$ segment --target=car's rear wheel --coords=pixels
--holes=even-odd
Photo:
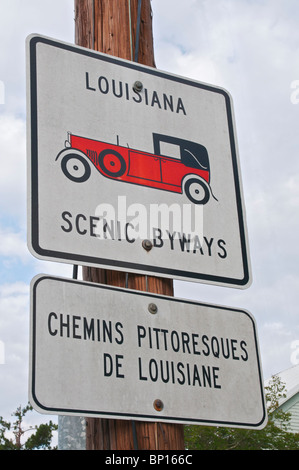
[[[72,181],[80,183],[80,182],[84,182],[90,177],[91,171],[89,164],[83,156],[75,153],[69,153],[62,157],[61,163],[61,167],[64,174]]]
[[[121,154],[114,150],[111,149],[107,149],[102,151],[99,155],[99,165],[103,172],[109,176],[114,177],[119,177],[124,175],[127,166],[125,160]]]
[[[210,197],[210,191],[208,186],[206,182],[205,181],[198,178],[189,178],[184,185],[184,191],[186,195],[190,201],[196,204],[205,204],[209,201]]]

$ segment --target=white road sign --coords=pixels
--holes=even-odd
[[[251,315],[243,310],[205,304],[142,292],[126,290],[109,286],[40,275],[33,279],[31,286],[31,343],[30,366],[30,401],[37,411],[45,413],[154,421],[216,425],[259,429],[265,425],[267,420],[263,390],[263,384],[255,322]]]
[[[30,36],[27,41],[28,55],[28,159],[29,166],[28,244],[31,251],[36,257],[49,260],[88,265],[237,287],[247,287],[251,281],[244,209],[234,125],[232,102],[228,93],[221,88],[166,73],[159,70],[39,36]]]

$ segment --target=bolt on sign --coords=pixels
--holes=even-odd
[[[29,192],[28,213],[29,229],[28,244],[33,255],[42,259],[123,270],[242,288],[247,287],[251,281],[245,217],[231,97],[221,88],[166,73],[159,70],[40,36],[30,36],[27,40],[28,88],[28,158]]]
[[[205,304],[104,285],[53,277],[39,274],[31,282],[31,307],[30,402],[38,412],[46,413],[169,422],[202,424],[260,429],[266,424],[267,417],[263,389],[263,383],[255,321],[249,312],[237,309]]]

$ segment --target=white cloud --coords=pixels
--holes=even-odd
[[[33,0],[15,0],[7,2],[6,0],[0,0],[0,42],[1,46],[0,51],[0,60],[1,64],[0,73],[0,79],[4,82],[6,95],[5,106],[6,111],[18,113],[25,117],[26,97],[26,83],[25,79],[26,73],[25,42],[27,36],[32,33],[40,34],[69,42],[73,42],[74,34],[74,4],[73,0],[59,0],[59,2],[48,0],[39,1]]]
[[[0,115],[0,133],[1,137],[0,142],[0,209],[2,217],[5,215],[11,217],[18,217],[24,223],[25,219],[26,201],[26,124],[23,120],[12,115],[6,115]]]
[[[5,396],[5,407],[13,411],[19,403],[23,404],[27,402],[28,364],[29,344],[28,340],[29,326],[29,286],[22,282],[0,285],[0,339],[3,343],[5,348],[5,363],[0,366],[1,398],[2,404]],[[3,415],[2,409],[0,414]]]
[[[23,234],[19,233],[15,233],[4,229],[4,230],[0,228],[0,256],[5,257],[3,258],[19,259],[24,262],[29,260],[29,253],[27,247],[26,241],[24,239]]]

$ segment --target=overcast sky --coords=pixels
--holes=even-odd
[[[242,290],[175,281],[176,296],[249,310],[256,319],[260,346],[264,379],[299,362],[299,333],[298,310],[299,275],[298,211],[299,201],[299,96],[295,87],[299,87],[299,0],[152,0],[156,68],[226,88],[233,98],[247,221],[253,278],[250,289]],[[34,274],[45,273],[71,277],[72,269],[69,265],[38,261],[28,252],[26,244],[26,114],[25,39],[28,34],[37,33],[70,43],[74,42],[73,0],[0,0],[0,258],[0,398],[0,415],[7,417],[20,404],[27,403],[29,342],[29,284]]]

